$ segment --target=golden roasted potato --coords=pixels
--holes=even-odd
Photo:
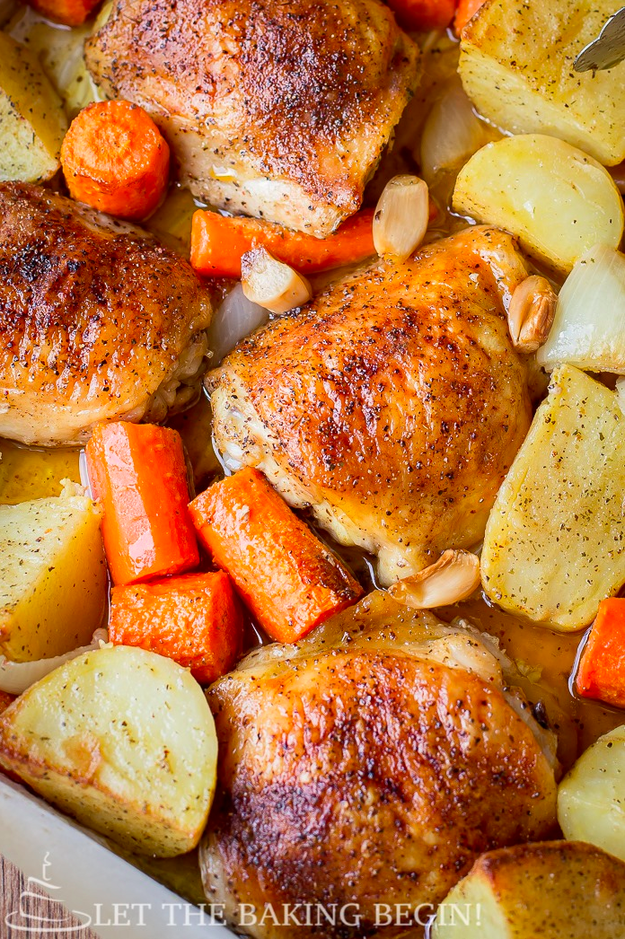
[[[431,934],[432,939],[539,939],[616,939],[625,935],[625,863],[593,846],[582,842],[553,841],[525,844],[486,853],[477,860],[468,875],[454,887],[438,910]]]
[[[459,213],[502,228],[514,234],[528,253],[561,272],[568,273],[579,258],[597,243],[617,248],[622,237],[624,224],[623,200],[611,176],[603,166],[580,150],[557,138],[539,134],[531,134],[504,138],[480,148],[460,170],[453,193],[453,209]]]
[[[600,739],[584,752],[560,784],[558,794],[558,821],[566,838],[588,841],[625,861],[625,723]]]
[[[67,122],[61,101],[44,72],[35,55],[4,32],[0,32],[0,121],[2,145],[0,149],[0,181],[15,180],[34,182],[46,180],[52,177],[60,167],[59,156],[61,142],[67,127]]]
[[[22,777],[36,792],[83,823],[134,851],[164,857],[185,853],[197,845],[207,818],[216,782],[217,743],[213,719],[202,690],[190,673],[169,659],[138,648],[119,646],[88,652],[68,662],[32,686],[0,716],[0,765]]]
[[[553,371],[549,395],[536,412],[531,428],[501,488],[487,523],[481,560],[482,582],[487,595],[502,608],[563,631],[580,629],[594,619],[600,601],[616,593],[625,581],[625,416],[613,391],[569,365]]]
[[[625,159],[625,62],[607,71],[576,73],[572,67],[574,59],[584,46],[598,35],[606,20],[622,6],[622,0],[556,0],[520,3],[516,0],[490,0],[462,33],[459,69],[464,87],[480,113],[498,126],[514,133],[544,133],[553,135],[579,147],[603,164],[614,165]]]
[[[95,629],[101,624],[106,602],[107,573],[100,531],[100,514],[95,504],[86,496],[65,494],[59,497],[37,500],[16,505],[0,505],[0,653],[12,661],[21,662],[53,657],[89,643]]]

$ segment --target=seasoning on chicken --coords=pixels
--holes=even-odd
[[[206,329],[211,319],[210,298],[186,260],[129,225],[113,221],[52,192],[27,184],[5,183],[0,186],[0,435],[28,444],[60,445],[84,443],[96,422],[108,420],[163,420],[169,408],[182,406],[196,393],[207,351]]]
[[[215,437],[229,468],[252,464],[260,469],[293,506],[311,506],[318,522],[342,544],[359,546],[378,556],[380,580],[385,584],[417,572],[449,548],[464,548],[479,543],[497,491],[529,427],[531,412],[524,365],[512,348],[505,313],[514,289],[528,274],[511,236],[494,229],[476,227],[426,247],[404,264],[378,263],[328,288],[300,312],[281,318],[240,344],[218,370],[206,376],[215,416]]]
[[[115,0],[109,18],[86,46],[86,61],[94,79],[107,96],[127,98],[147,110],[164,132],[180,168],[180,179],[195,195],[231,212],[258,216],[321,236],[327,235],[360,206],[364,190],[418,81],[418,47],[399,29],[389,8],[376,0],[260,0]]]

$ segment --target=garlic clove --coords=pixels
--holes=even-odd
[[[248,300],[278,315],[283,314],[308,302],[313,295],[309,282],[290,266],[276,259],[264,248],[255,248],[243,255],[241,263],[243,293]]]
[[[480,584],[480,562],[476,555],[466,550],[445,550],[437,561],[417,574],[393,584],[387,592],[397,600],[414,609],[431,609],[456,603],[471,596]]]
[[[514,291],[509,305],[508,316],[509,331],[515,350],[526,353],[535,352],[547,339],[554,320],[557,302],[557,295],[548,280],[543,276],[532,275],[523,280]]]
[[[373,222],[373,238],[375,249],[380,256],[401,262],[406,260],[421,243],[427,230],[429,219],[429,191],[425,181],[416,176],[401,175],[393,178],[386,185],[377,204]]]

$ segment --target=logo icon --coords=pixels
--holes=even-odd
[[[42,865],[42,879],[31,877],[27,878],[27,886],[20,896],[19,909],[11,912],[5,918],[5,924],[9,929],[10,934],[38,932],[37,934],[63,935],[68,934],[79,935],[85,931],[91,923],[91,918],[88,914],[75,910],[71,910],[71,915],[80,922],[72,923],[61,902],[50,897],[44,897],[28,888],[35,884],[42,887],[46,892],[60,890],[59,886],[53,884],[47,874],[47,870],[51,865],[48,852],[44,858]],[[33,897],[38,904],[45,903],[50,915],[33,914],[29,909]]]

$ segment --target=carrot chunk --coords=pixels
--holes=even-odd
[[[439,29],[445,29],[452,22],[457,0],[387,0],[388,4],[395,13],[398,21],[405,29],[424,32]]]
[[[576,678],[576,686],[580,695],[598,700],[620,707],[625,707],[625,598],[611,598],[601,602],[586,645],[582,653]]]
[[[117,422],[97,425],[86,449],[89,476],[94,495],[101,502],[104,512],[102,526],[103,539],[112,579],[115,584],[127,584],[155,577],[183,572],[196,566],[199,560],[198,546],[187,507],[189,497],[185,461],[181,439],[176,431],[164,427]]]
[[[201,275],[241,278],[241,256],[254,248],[263,247],[279,260],[303,272],[313,273],[331,269],[362,260],[375,254],[372,231],[374,210],[361,211],[343,223],[335,233],[325,238],[319,238],[285,228],[280,225],[251,218],[229,218],[208,210],[198,210],[193,215],[191,241],[191,264]]]
[[[228,571],[248,606],[267,633],[277,641],[291,643],[297,641],[328,617],[355,602],[362,595],[362,588],[336,557],[291,510],[258,470],[247,468],[213,485],[190,504],[190,512],[201,539],[212,555],[217,565]]]
[[[233,667],[241,646],[243,623],[241,610],[229,577],[224,571],[190,574],[140,584],[114,587],[111,593],[111,604],[109,622],[109,640],[115,644],[136,646],[170,658],[184,667],[190,668],[195,678],[202,684],[210,684]]]
[[[459,0],[458,6],[456,12],[454,22],[454,30],[458,36],[473,16],[481,7],[486,0]]]
[[[72,197],[110,215],[132,220],[143,220],[156,209],[168,185],[170,159],[169,146],[151,117],[139,106],[123,100],[113,100],[89,104],[73,121],[63,141],[61,149],[61,161],[65,178]]]
[[[29,4],[40,13],[46,17],[68,26],[80,26],[99,4],[101,0],[29,0]]]

